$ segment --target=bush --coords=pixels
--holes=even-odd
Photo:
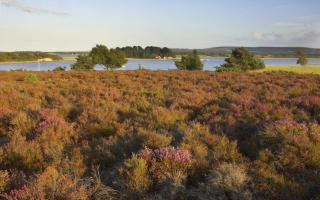
[[[170,146],[170,145],[172,141],[172,137],[169,136],[165,134],[161,134],[153,131],[148,131],[141,129],[140,128],[139,133],[143,139],[144,140],[143,145],[144,146],[149,147],[153,149],[156,149],[165,147]]]
[[[53,69],[53,71],[57,72],[62,71],[66,71],[66,67],[55,67],[57,68]]]
[[[166,147],[168,148],[164,148],[153,150],[146,148],[140,152],[139,156],[147,161],[150,168],[150,173],[154,180],[161,184],[164,183],[171,183],[175,184],[180,185],[184,179],[185,179],[193,161],[191,154],[187,150],[177,149],[170,147]]]
[[[237,48],[233,50],[231,56],[225,60],[226,64],[221,65],[217,70],[218,71],[238,71],[236,72],[243,71],[256,70],[265,68],[265,67],[264,63],[260,60],[254,57],[254,55],[250,54],[248,50],[244,48]]]
[[[76,71],[85,70],[94,70],[95,66],[95,63],[93,62],[91,57],[90,56],[80,55],[77,58],[77,59],[76,63],[71,66],[71,70],[78,70]]]
[[[0,193],[3,193],[7,189],[9,181],[10,181],[10,177],[8,172],[6,171],[0,171]]]
[[[299,51],[296,53],[298,58],[297,63],[298,64],[299,64],[303,66],[307,65],[308,64],[308,60],[306,55],[303,51]]]
[[[7,166],[9,169],[12,168],[32,172],[41,170],[44,166],[44,159],[42,155],[41,149],[39,144],[33,141],[30,142],[26,140],[26,138],[20,135],[16,134],[15,134],[10,137],[10,142],[4,146],[3,150],[4,148],[2,163],[3,166]]]
[[[122,66],[127,63],[125,53],[112,49],[109,50],[106,46],[102,45],[95,45],[97,46],[91,49],[90,56],[91,56],[94,63],[95,64],[103,65],[107,70],[111,69],[123,67]]]
[[[190,54],[186,56],[182,56],[181,61],[177,61],[175,62],[177,69],[182,70],[203,70],[203,64],[200,59],[198,55],[196,50],[194,50],[193,53]]]
[[[42,196],[46,199],[71,199],[86,200],[87,198],[87,193],[85,187],[80,185],[68,175],[60,173],[58,170],[52,167],[48,167],[42,174],[38,175],[36,181],[32,184],[35,184],[30,188],[34,188],[38,194],[42,194]]]
[[[122,169],[120,169],[120,174],[125,178],[125,182],[130,192],[137,193],[143,193],[147,192],[152,184],[152,180],[150,179],[147,161],[142,158],[140,158],[136,155],[133,155],[132,158],[131,158],[124,162],[124,165]]]
[[[26,81],[38,81],[37,75],[35,74],[29,74],[23,79]]]

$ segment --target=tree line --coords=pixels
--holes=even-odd
[[[142,46],[132,46],[134,47],[126,46],[128,47],[118,48],[114,49],[119,52],[125,53],[127,57],[132,58],[154,58],[159,57],[163,58],[168,57],[175,57],[175,56],[171,49],[170,49],[166,47],[162,48],[153,46],[148,46],[145,48],[140,47]]]

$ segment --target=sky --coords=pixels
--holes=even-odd
[[[298,46],[320,48],[320,0],[196,0],[0,0],[0,51],[22,51],[26,50],[51,51],[81,51],[88,50],[96,44],[104,44],[110,47],[118,47],[138,45],[143,47],[149,45],[174,48],[205,48],[221,46]]]

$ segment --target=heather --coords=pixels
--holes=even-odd
[[[0,195],[2,199],[76,199],[265,199],[320,199],[320,76],[285,73],[251,73],[184,71],[140,71],[119,71],[97,72],[89,71],[28,73],[24,72],[0,72]]]

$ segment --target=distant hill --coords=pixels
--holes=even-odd
[[[319,58],[320,56],[320,49],[313,48],[297,47],[245,47],[252,53],[254,53],[262,57],[296,57],[296,52],[298,51],[302,51],[306,53],[308,57],[315,58]],[[196,50],[202,54],[210,56],[218,56],[225,57],[230,55],[233,49],[238,47],[232,46],[228,47],[217,47],[202,49],[198,49]],[[79,52],[76,51],[72,52],[55,52],[53,53],[62,57],[72,57],[76,56],[80,54],[85,54],[89,52]],[[174,54],[178,55],[181,54],[185,54],[190,52],[194,50],[192,49],[183,49],[171,48]]]
[[[264,57],[295,57],[295,55],[297,51],[301,51],[305,52],[308,56],[309,57],[320,57],[320,49],[313,48],[295,47],[245,47],[252,53],[254,53],[260,55]],[[209,55],[216,56],[226,56],[230,54],[234,48],[238,48],[236,47],[215,47],[213,48],[201,49],[197,49],[198,52]],[[192,49],[172,49],[174,53],[178,54],[182,54],[187,53],[192,51]]]

